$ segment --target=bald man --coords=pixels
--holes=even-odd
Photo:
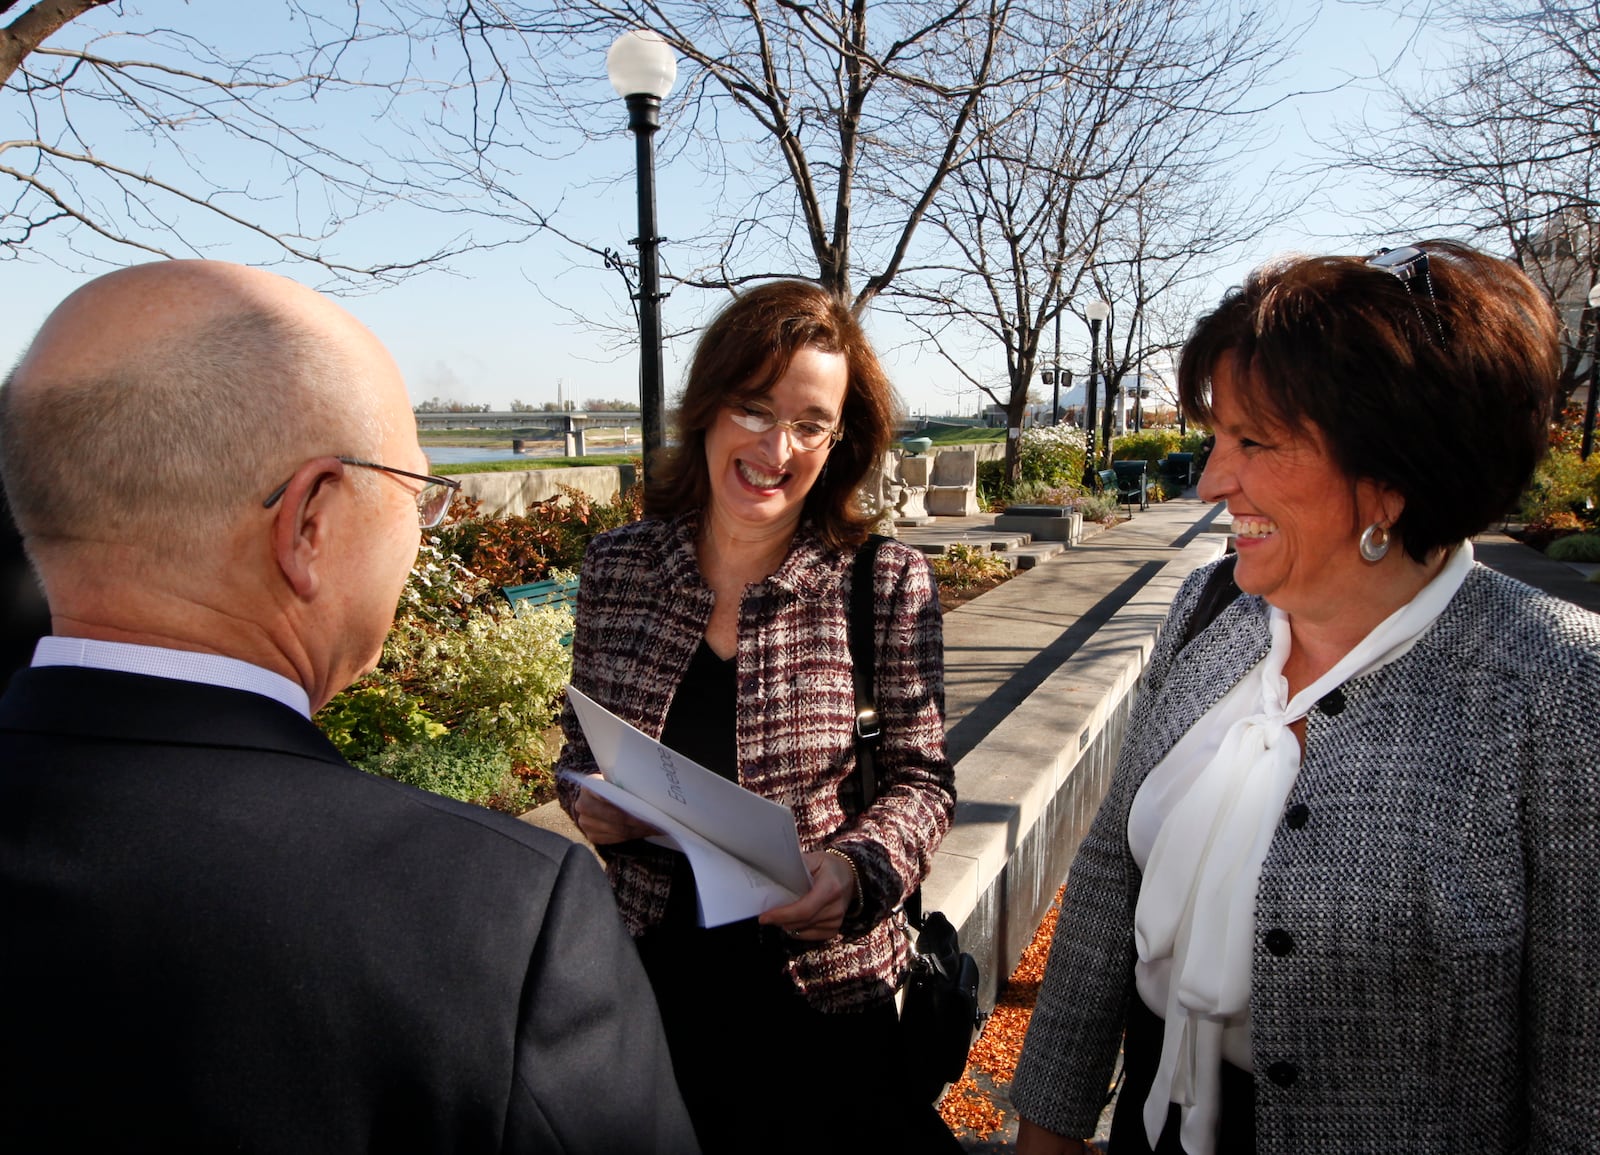
[[[0,1151],[234,1150],[255,1152],[458,1151],[685,1152],[695,1150],[652,999],[603,877],[587,851],[514,820],[361,773],[345,763],[309,721],[310,714],[375,662],[419,543],[419,528],[449,495],[427,472],[401,376],[374,337],[331,301],[273,274],[214,262],[163,262],[118,271],[87,284],[55,310],[0,392],[0,467],[13,512],[50,604],[52,631],[0,700]]]

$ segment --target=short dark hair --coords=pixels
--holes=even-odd
[[[1225,356],[1244,391],[1244,406],[1294,430],[1313,425],[1323,434],[1336,464],[1352,479],[1370,479],[1401,494],[1406,508],[1392,528],[1408,554],[1418,562],[1481,531],[1509,511],[1545,451],[1560,368],[1557,318],[1550,303],[1517,266],[1455,242],[1427,241],[1416,246],[1428,254],[1428,276],[1407,281],[1361,257],[1294,257],[1261,267],[1197,323],[1180,357],[1179,400],[1192,419],[1209,426],[1211,374]]]
[[[871,469],[881,461],[893,435],[896,407],[895,393],[861,326],[846,302],[815,284],[798,280],[782,280],[763,284],[734,298],[705,329],[694,353],[677,416],[678,443],[653,460],[652,476],[645,495],[645,513],[666,518],[706,506],[710,498],[710,480],[705,454],[706,431],[729,403],[759,399],[785,374],[796,351],[804,347],[845,356],[848,378],[840,425],[844,437],[832,447],[825,470],[807,496],[804,507],[829,549],[853,547],[865,539],[877,515],[862,508],[857,492]]]

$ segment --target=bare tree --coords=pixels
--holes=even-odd
[[[549,157],[559,129],[614,132],[617,104],[594,95],[596,66],[610,40],[627,28],[646,27],[664,36],[683,64],[683,84],[666,109],[674,158],[695,162],[707,180],[710,210],[699,236],[674,238],[671,279],[680,285],[725,291],[762,278],[813,270],[817,281],[863,309],[900,277],[920,225],[949,172],[965,158],[973,140],[971,119],[979,99],[1018,80],[996,68],[996,49],[1013,15],[1015,0],[846,0],[823,5],[780,0],[649,0],[633,3],[560,0],[536,4],[454,2],[438,20],[452,22],[467,53],[471,86],[485,94],[470,146],[488,154],[496,144]]]
[[[1379,209],[1379,218],[1390,232],[1426,235],[1456,232],[1512,258],[1549,294],[1563,316],[1564,392],[1574,389],[1595,321],[1581,303],[1600,275],[1600,1],[1452,0],[1429,16],[1449,22],[1470,45],[1460,57],[1413,88],[1389,84],[1387,104],[1359,123],[1345,126],[1337,146],[1342,164],[1378,177],[1390,193]]]
[[[978,105],[979,143],[953,173],[930,217],[941,245],[895,292],[903,310],[961,375],[1006,410],[1011,428],[1020,427],[1045,334],[1090,289],[1114,304],[1113,322],[1104,329],[1108,427],[1115,384],[1155,349],[1172,347],[1181,332],[1161,306],[1271,218],[1264,199],[1249,206],[1223,191],[1222,171],[1251,141],[1237,126],[1260,83],[1281,58],[1288,37],[1259,14],[1220,12],[1212,6],[1151,0],[1086,0],[1068,5],[1056,16],[1015,20],[1007,49],[1035,62],[1031,68],[1006,62],[1012,73],[1037,77],[1025,100],[1014,89]],[[970,340],[974,332],[1003,352],[1006,380],[998,388],[973,369]],[[1008,439],[1007,477],[1019,479],[1018,444]],[[1154,345],[1140,344],[1154,327]]]
[[[466,229],[443,244],[406,252],[387,231],[373,259],[354,257],[331,238],[354,219],[385,210],[457,213],[472,207],[477,191],[445,149],[430,149],[419,136],[408,155],[394,155],[365,140],[362,126],[387,118],[427,123],[423,109],[446,102],[455,84],[424,77],[411,51],[414,31],[383,4],[318,5],[287,0],[228,15],[211,40],[197,32],[207,14],[172,5],[178,29],[133,7],[104,0],[0,0],[0,15],[16,13],[0,32],[0,71],[7,117],[0,139],[0,257],[39,251],[63,263],[90,262],[122,249],[162,256],[198,255],[221,240],[251,244],[264,261],[311,262],[344,283],[396,280],[461,252],[508,241],[528,227],[497,234]]]

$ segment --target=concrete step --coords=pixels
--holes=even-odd
[[[1004,555],[1011,561],[1015,570],[1028,570],[1064,552],[1067,547],[1064,542],[1037,542],[1016,549],[1006,551]]]

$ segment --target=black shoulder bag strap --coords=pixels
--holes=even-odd
[[[857,764],[863,810],[878,797],[875,754],[881,735],[881,726],[875,705],[875,638],[873,573],[878,550],[889,538],[874,534],[858,549],[853,565],[849,627],[849,636],[856,704],[855,723]],[[920,887],[907,898],[904,906],[911,925],[919,929],[923,926]]]
[[[1238,554],[1228,554],[1209,576],[1194,610],[1185,628],[1179,649],[1187,645],[1243,593],[1233,579]]]
[[[855,694],[855,730],[857,761],[863,809],[871,806],[877,795],[875,752],[881,736],[881,728],[875,705],[875,638],[873,573],[878,550],[888,538],[875,534],[869,536],[856,553],[852,574],[849,637]]]

